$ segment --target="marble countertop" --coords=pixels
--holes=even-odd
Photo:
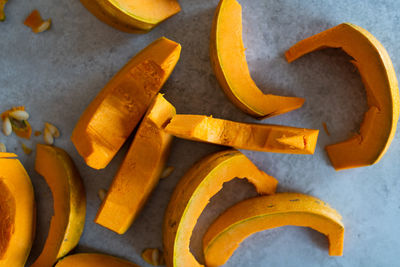
[[[326,237],[310,229],[289,226],[257,233],[245,240],[225,266],[400,266],[399,254],[400,242],[400,134],[396,134],[391,146],[380,162],[374,166],[336,172],[331,166],[324,150],[325,145],[344,140],[358,130],[367,107],[364,88],[359,76],[343,52],[331,49],[312,53],[288,65],[283,56],[284,51],[297,41],[343,22],[352,22],[370,31],[387,48],[396,70],[400,70],[400,1],[294,0],[239,0],[243,7],[244,35],[247,57],[252,77],[263,91],[284,95],[294,95],[306,98],[305,104],[301,109],[261,122],[317,129],[321,130],[315,155],[290,155],[243,151],[260,168],[279,180],[278,190],[310,194],[327,202],[341,214],[346,228],[343,257],[329,257]],[[192,164],[207,154],[223,149],[217,146],[175,139],[168,164],[175,167],[173,174],[160,182],[143,211],[127,233],[120,236],[92,222],[100,203],[97,193],[100,188],[108,188],[127,148],[127,144],[105,170],[96,171],[86,166],[68,138],[81,113],[112,76],[135,54],[158,37],[165,36],[182,44],[181,58],[174,72],[163,88],[166,98],[175,105],[178,113],[204,114],[237,121],[256,122],[229,102],[218,85],[209,61],[209,38],[213,14],[218,0],[180,0],[182,11],[146,35],[134,35],[120,32],[100,22],[85,9],[78,0],[68,1],[53,1],[49,0],[21,1],[10,0],[6,7],[7,20],[0,25],[0,111],[18,105],[25,105],[31,116],[30,122],[36,130],[41,128],[44,121],[50,121],[59,127],[63,135],[55,143],[70,153],[77,165],[85,183],[88,201],[85,231],[75,252],[102,252],[128,259],[142,266],[147,266],[140,256],[142,250],[149,247],[162,247],[162,222],[165,209],[175,185]],[[52,196],[44,180],[33,169],[34,155],[26,156],[22,151],[19,139],[0,135],[0,141],[6,144],[9,150],[17,153],[28,171],[34,184],[38,213],[37,235],[29,261],[33,261],[40,252],[46,237],[52,212]],[[240,200],[255,195],[254,188],[245,182],[235,180],[226,184],[221,193],[214,197],[197,224],[192,240],[192,250],[201,262],[201,238],[208,226],[219,213]],[[35,7],[47,18],[53,18],[53,27],[47,32],[36,35],[21,23]],[[41,140],[41,136],[23,143],[32,147]],[[323,132],[322,121],[327,123],[331,136]]]

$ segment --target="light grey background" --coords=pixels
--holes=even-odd
[[[244,20],[244,41],[247,48],[246,54],[253,79],[265,92],[306,97],[306,104],[300,109],[262,122],[321,129],[318,145],[314,155],[285,155],[244,151],[260,168],[279,180],[279,191],[294,191],[313,195],[327,202],[342,214],[346,230],[343,257],[328,257],[328,239],[315,231],[294,227],[286,227],[257,233],[246,240],[229,261],[229,266],[399,266],[400,240],[400,135],[396,134],[390,149],[376,166],[336,172],[331,166],[323,149],[325,145],[346,139],[358,129],[366,108],[365,92],[359,76],[343,52],[332,50],[316,52],[288,65],[283,58],[284,51],[297,41],[343,22],[351,22],[366,28],[381,41],[388,51],[396,69],[400,71],[400,1],[294,0],[241,0]],[[217,0],[181,0],[182,11],[146,35],[133,35],[120,32],[100,22],[83,7],[78,0],[61,1],[41,0],[26,1],[10,0],[6,8],[7,20],[0,24],[0,111],[18,105],[25,105],[31,116],[30,121],[36,131],[42,129],[44,121],[50,121],[60,128],[62,136],[55,144],[66,149],[74,159],[85,182],[88,201],[85,230],[76,252],[104,252],[125,258],[143,266],[147,266],[139,255],[144,248],[162,246],[161,226],[165,209],[175,185],[189,167],[203,156],[224,148],[215,146],[175,139],[168,165],[176,167],[174,173],[159,184],[140,216],[125,235],[120,236],[93,223],[100,201],[96,195],[99,189],[108,187],[127,149],[127,144],[105,170],[95,171],[86,166],[68,139],[81,113],[112,76],[135,54],[158,37],[165,36],[182,44],[181,58],[174,72],[163,89],[167,99],[175,105],[179,113],[210,114],[216,117],[240,121],[255,122],[252,118],[242,113],[226,99],[216,80],[210,65],[208,46],[213,13],[217,4]],[[19,138],[0,135],[0,142],[5,142],[9,150],[17,153],[30,174],[34,185],[38,208],[38,225],[36,238],[29,262],[33,261],[41,251],[47,233],[52,210],[52,196],[45,182],[33,169],[35,155],[26,156],[22,152]],[[201,238],[207,227],[219,212],[240,200],[255,194],[253,188],[245,182],[234,181],[225,186],[223,192],[216,196],[203,214],[193,236],[192,248],[198,258],[202,259],[200,248]],[[35,36],[22,22],[34,7],[39,9],[44,18],[53,18],[53,25],[50,31]],[[24,143],[32,147],[43,137],[35,137]],[[331,136],[322,131],[322,122],[327,122]]]

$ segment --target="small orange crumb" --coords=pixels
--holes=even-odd
[[[25,154],[30,155],[32,153],[32,149],[28,147],[23,143],[21,143],[22,148]]]
[[[49,29],[51,25],[51,19],[49,19],[45,21],[42,18],[38,10],[33,10],[31,14],[28,16],[24,22],[24,26],[25,25],[31,28],[34,33],[39,33],[45,31]]]
[[[36,137],[41,135],[43,133],[40,131],[35,131],[34,134]]]
[[[322,123],[324,130],[328,136],[330,136],[330,132],[329,131],[326,123],[324,122]]]

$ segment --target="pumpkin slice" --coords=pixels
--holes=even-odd
[[[35,169],[39,174],[43,176],[52,192],[54,205],[54,214],[51,220],[48,235],[43,249],[40,255],[33,264],[32,267],[52,267],[56,261],[70,252],[78,243],[84,228],[86,209],[86,199],[85,192],[82,180],[72,160],[66,152],[59,148],[51,146],[38,144],[35,165]]]
[[[107,195],[102,204],[96,217],[95,222],[107,228],[120,234],[125,233],[135,219],[146,202],[150,194],[157,184],[165,165],[169,152],[172,136],[163,131],[162,126],[170,120],[175,114],[175,108],[159,93],[143,120],[138,130],[127,154],[108,191]]]
[[[68,256],[59,261],[55,266],[58,267],[94,267],[92,266],[101,267],[138,267],[138,265],[119,258],[108,255],[103,254],[89,253],[81,253]]]
[[[208,267],[220,266],[225,263],[239,246],[242,241],[252,234],[261,231],[282,226],[290,225],[306,227],[309,227],[327,236],[330,243],[329,254],[332,256],[341,256],[343,251],[343,243],[344,227],[341,221],[341,217],[337,212],[322,201],[316,198],[306,195],[295,193],[280,193],[270,196],[264,196],[252,198],[241,202],[228,209],[214,221],[205,234],[203,240],[203,246],[206,264]]]
[[[173,70],[180,56],[181,47],[179,44],[165,38],[160,38],[148,46],[133,58],[128,63],[105,87],[90,104],[81,117],[73,131],[71,139],[79,153],[90,167],[97,169],[105,168],[129,136],[146,111],[152,100],[154,98]]]
[[[268,152],[298,154],[313,154],[316,146],[319,130],[314,130],[274,125],[241,123],[199,115],[176,115],[166,127],[165,130],[169,133],[175,136],[186,139],[233,147],[235,148]]]
[[[211,35],[210,46],[210,55],[213,68],[217,79],[224,92],[235,105],[243,111],[257,118],[261,119],[285,113],[301,107],[304,102],[304,98],[278,96],[269,94],[264,94],[257,86],[251,77],[245,55],[245,50],[242,39],[242,12],[240,4],[235,0],[220,0],[214,17]]]
[[[34,237],[35,232],[36,214],[34,192],[30,178],[15,154],[9,153],[0,153],[0,267],[23,267],[29,255]]]
[[[81,2],[92,14],[105,23],[117,29],[125,32],[136,33],[146,32],[149,31],[163,21],[176,14],[181,10],[179,3],[175,0],[137,0],[133,1],[129,0],[81,0]]]
[[[240,152],[235,150],[228,150],[215,153],[203,159],[194,165],[185,175],[180,181],[176,187],[167,208],[164,220],[163,233],[164,253],[167,266],[201,266],[191,253],[189,248],[191,236],[198,219],[212,197],[218,193],[222,188],[224,183],[236,178],[247,178],[249,182],[254,185],[258,193],[263,194],[270,194],[274,193],[277,185],[277,180],[260,170],[244,155]]]
[[[358,69],[362,78],[367,94],[367,98],[369,109],[365,114],[359,133],[346,141],[327,146],[326,150],[333,166],[337,170],[366,166],[377,163],[385,153],[390,145],[395,133],[399,116],[400,102],[398,84],[394,68],[388,53],[382,45],[374,36],[364,29],[353,24],[348,23],[344,23],[335,27],[301,41],[289,49],[286,53],[287,61],[291,62],[304,55],[316,50],[329,47],[336,48],[341,48],[349,55],[353,58],[352,62]]]

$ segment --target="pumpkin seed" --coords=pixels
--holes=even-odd
[[[7,152],[6,147],[4,143],[0,143],[0,152]]]
[[[20,121],[27,120],[29,118],[29,114],[26,111],[22,110],[14,110],[9,113],[9,116],[15,119]]]
[[[53,145],[54,141],[54,140],[53,136],[49,130],[50,129],[45,128],[44,131],[43,137],[46,144],[49,145]]]
[[[165,168],[162,173],[160,178],[162,179],[166,178],[171,175],[175,168],[172,166],[168,166],[170,167]]]
[[[45,123],[45,128],[47,128],[49,130],[53,137],[58,138],[60,136],[60,132],[59,131],[53,124],[46,122]]]
[[[101,188],[98,192],[98,196],[101,201],[103,201],[107,194],[107,190],[106,190],[102,188],[102,190]]]
[[[11,135],[12,131],[12,127],[9,117],[6,117],[3,121],[3,133],[7,136]]]
[[[155,248],[147,248],[149,249],[145,249],[142,253],[142,258],[148,263],[155,266],[165,265],[165,262],[163,254],[159,249]]]

